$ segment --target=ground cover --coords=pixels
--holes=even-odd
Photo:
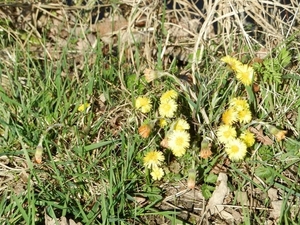
[[[4,224],[291,224],[300,224],[299,209],[300,192],[299,179],[300,144],[299,33],[299,3],[295,1],[286,2],[268,1],[213,1],[193,2],[181,0],[169,2],[94,1],[61,3],[53,1],[38,3],[1,1],[0,6],[0,70],[1,76],[0,99],[0,221]]]

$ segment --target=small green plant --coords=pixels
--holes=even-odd
[[[282,75],[284,74],[284,70],[291,62],[291,57],[292,59],[290,52],[285,48],[283,48],[276,57],[265,58],[262,63],[254,63],[253,66],[257,74],[261,76],[263,80],[263,81],[268,83],[270,84],[274,83],[277,84],[281,84],[282,82]]]

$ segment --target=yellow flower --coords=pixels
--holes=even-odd
[[[157,72],[151,69],[145,69],[144,71],[144,75],[147,82],[149,83],[155,79],[159,77],[158,76]]]
[[[163,117],[171,118],[175,116],[174,115],[177,109],[177,105],[178,106],[176,102],[174,102],[176,101],[172,99],[166,102],[161,102],[161,103],[158,110],[159,110],[159,114]]]
[[[230,108],[226,110],[222,115],[222,122],[227,125],[231,125],[237,121],[237,115],[238,115],[236,111],[232,108]]]
[[[225,144],[225,151],[228,155],[229,159],[230,159],[233,161],[237,161],[243,159],[246,155],[247,151],[247,147],[245,143],[239,139],[232,139],[231,141]]]
[[[160,102],[163,103],[167,102],[172,99],[175,100],[178,98],[178,93],[174,90],[170,90],[162,94],[162,96],[160,98]]]
[[[138,108],[141,112],[146,113],[150,112],[151,108],[152,108],[152,104],[150,99],[146,97],[139,97],[136,99],[135,106],[137,110]]]
[[[165,158],[162,152],[154,150],[147,152],[143,159],[144,165],[145,167],[150,168],[152,167],[153,168],[158,166],[161,165],[161,162],[164,161]]]
[[[250,147],[254,145],[255,141],[255,137],[253,133],[248,130],[246,130],[240,135],[240,139],[245,143],[247,147]]]
[[[276,127],[271,125],[267,125],[267,127],[270,133],[274,135],[277,141],[281,141],[281,140],[285,139],[287,132],[286,130],[281,130],[277,128]]]
[[[159,121],[159,125],[162,129],[163,128],[168,125],[168,123],[166,119],[165,118],[161,118]]]
[[[146,138],[148,138],[151,132],[151,126],[147,124],[143,124],[145,125],[141,125],[138,130],[139,133],[141,137]]]
[[[77,110],[80,112],[81,112],[85,111],[89,106],[90,108],[90,104],[88,103],[83,103],[85,104],[81,104],[78,108]]]
[[[243,99],[239,97],[238,98],[234,98],[230,100],[229,104],[231,108],[232,108],[236,111],[238,112],[246,109],[249,109],[249,105],[247,101],[248,100]]]
[[[188,132],[184,131],[173,130],[168,137],[168,146],[171,150],[174,155],[178,157],[180,157],[184,155],[186,151],[187,147],[188,149],[190,145],[189,140],[190,142],[190,135]]]
[[[176,121],[175,122],[173,128],[173,130],[181,130],[179,131],[189,130],[190,128],[190,126],[187,121],[181,118],[180,118]]]
[[[227,56],[221,58],[221,62],[222,61],[228,64],[233,71],[236,71],[239,66],[243,64],[240,61],[233,57],[227,55]]]
[[[226,143],[230,141],[235,138],[236,138],[237,133],[236,132],[235,128],[229,125],[223,125],[219,126],[219,127],[217,131],[217,135],[218,139],[221,143]]]
[[[151,175],[153,180],[161,180],[164,174],[164,173],[163,169],[158,167],[154,167],[151,173],[149,174]]]
[[[240,123],[249,123],[251,121],[252,117],[251,111],[249,109],[245,109],[238,112],[238,119]]]
[[[247,86],[251,84],[252,84],[254,77],[254,69],[252,67],[245,64],[238,66],[236,72],[236,78],[245,85]]]

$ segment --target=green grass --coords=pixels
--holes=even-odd
[[[174,71],[181,71],[174,59],[169,69],[164,68],[161,60],[153,67],[170,72],[172,76],[165,76],[149,84],[145,82],[140,69],[148,65],[137,50],[129,61],[124,55],[120,60],[119,55],[102,55],[102,44],[80,56],[80,67],[65,49],[61,52],[58,60],[40,59],[30,50],[30,43],[24,52],[18,37],[12,38],[2,30],[0,47],[15,52],[16,61],[10,65],[3,60],[0,64],[1,79],[8,78],[8,84],[0,86],[0,224],[44,224],[47,216],[58,221],[63,217],[84,224],[184,224],[196,224],[203,219],[202,210],[188,216],[185,207],[188,201],[169,190],[175,186],[179,192],[186,188],[189,169],[195,169],[197,173],[195,193],[201,191],[207,202],[218,184],[216,180],[220,172],[225,172],[228,177],[228,186],[231,192],[237,191],[246,192],[250,201],[259,204],[250,206],[240,206],[234,195],[228,205],[241,207],[236,210],[244,217],[240,224],[261,224],[269,219],[273,201],[268,197],[268,190],[275,188],[283,201],[279,217],[276,222],[280,224],[299,224],[300,216],[296,209],[300,199],[299,171],[300,153],[300,88],[299,72],[294,68],[299,68],[299,53],[295,50],[297,34],[281,44],[286,48],[277,48],[257,70],[258,79],[254,82],[260,89],[256,92],[242,85],[220,59],[224,55],[237,51],[243,52],[242,63],[251,63],[251,49],[244,45],[239,49],[234,49],[235,40],[243,40],[237,33],[228,46],[232,49],[224,50],[219,46],[212,50],[206,49],[196,71],[192,73],[193,83],[176,78]],[[163,150],[166,159],[163,166],[165,174],[161,181],[153,181],[149,171],[143,167],[143,157],[148,150],[161,149],[160,143],[167,130],[155,128],[148,139],[141,138],[137,130],[143,122],[157,119],[157,111],[153,110],[148,114],[143,114],[134,108],[135,99],[142,94],[152,98],[154,110],[158,108],[160,95],[169,88],[179,92],[178,115],[187,118],[190,125],[191,143],[187,153],[181,158],[174,157],[169,150]],[[249,149],[245,159],[239,162],[229,162],[223,146],[217,140],[216,131],[221,122],[222,114],[231,99],[239,96],[249,99],[253,120],[247,126],[256,127],[260,123],[264,135],[268,135],[273,141],[271,146],[257,140],[255,145]],[[261,124],[270,124],[288,131],[286,138],[280,142],[276,141],[265,126]],[[210,142],[213,153],[207,160],[199,157],[201,142],[206,138]],[[37,148],[42,149],[42,162],[38,163],[34,160]],[[166,207],[165,198],[174,195],[174,207]],[[78,106],[89,102],[89,107],[82,112],[78,111]],[[219,216],[206,219],[207,225]],[[194,206],[201,203],[193,201]],[[92,55],[96,60],[91,63]],[[190,62],[185,69],[191,68]],[[161,49],[164,42],[158,44]],[[46,42],[46,36],[41,39]],[[254,45],[253,49],[260,48]]]

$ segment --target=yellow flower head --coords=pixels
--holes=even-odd
[[[161,102],[161,104],[159,106],[159,114],[163,117],[171,118],[175,116],[174,115],[177,109],[177,105],[178,106],[176,102],[174,102],[176,101],[172,99],[166,102]]]
[[[151,175],[153,180],[161,180],[164,174],[164,173],[163,169],[158,167],[154,167],[151,173],[149,174]]]
[[[247,151],[247,147],[245,143],[239,139],[232,139],[231,141],[225,144],[225,151],[228,155],[229,158],[233,161],[238,161],[244,159],[244,158],[246,155]]]
[[[238,66],[236,72],[236,78],[242,83],[246,86],[248,86],[252,84],[254,77],[254,69],[252,67],[245,64]]]
[[[255,141],[255,137],[253,133],[248,130],[246,130],[240,135],[240,139],[245,143],[247,147],[250,147],[254,145]]]
[[[248,100],[243,99],[239,97],[231,99],[229,103],[230,107],[231,108],[232,108],[236,111],[238,112],[246,109],[249,109],[249,105],[247,101]]]
[[[238,112],[238,121],[241,123],[246,124],[244,123],[249,123],[251,121],[252,117],[251,111],[249,109],[245,109],[243,110]]]
[[[141,112],[146,113],[150,112],[151,108],[152,108],[152,104],[150,99],[146,97],[139,97],[136,99],[135,106],[137,110],[138,108]]]
[[[145,69],[144,71],[144,75],[147,82],[149,83],[157,78],[158,78],[158,73],[155,71],[151,69]]]
[[[230,141],[235,138],[236,138],[237,133],[236,132],[235,128],[229,125],[223,125],[219,126],[219,127],[217,131],[217,135],[218,139],[221,143],[226,143]]]
[[[160,98],[161,103],[163,103],[167,102],[172,99],[175,100],[178,98],[178,93],[174,90],[170,90],[162,94],[162,96]]]
[[[164,118],[161,118],[159,121],[159,126],[162,128],[166,127],[168,125],[168,121]]]
[[[90,108],[90,104],[88,103],[83,103],[85,104],[81,104],[78,108],[77,110],[80,112],[81,112],[85,111],[89,106]]]
[[[190,126],[187,121],[181,118],[180,118],[176,121],[175,122],[173,128],[173,130],[181,130],[179,131],[189,130],[190,128]]]
[[[184,155],[186,151],[187,147],[188,149],[190,145],[190,135],[189,133],[185,131],[173,130],[168,137],[168,146],[169,148],[175,156],[180,157]]]
[[[154,150],[147,152],[143,159],[144,165],[145,167],[150,168],[152,167],[153,168],[158,166],[162,164],[160,163],[165,160],[163,153],[159,151]]]
[[[234,71],[236,71],[239,66],[243,64],[240,61],[233,57],[227,55],[227,56],[221,58],[221,62],[222,61],[228,64],[229,67]]]
[[[148,124],[143,124],[145,125],[141,125],[138,130],[139,133],[141,137],[146,138],[148,138],[151,132],[151,126]]]
[[[232,108],[230,108],[226,110],[222,115],[222,122],[227,125],[231,125],[236,122],[238,117],[237,117],[238,115],[236,111]]]

